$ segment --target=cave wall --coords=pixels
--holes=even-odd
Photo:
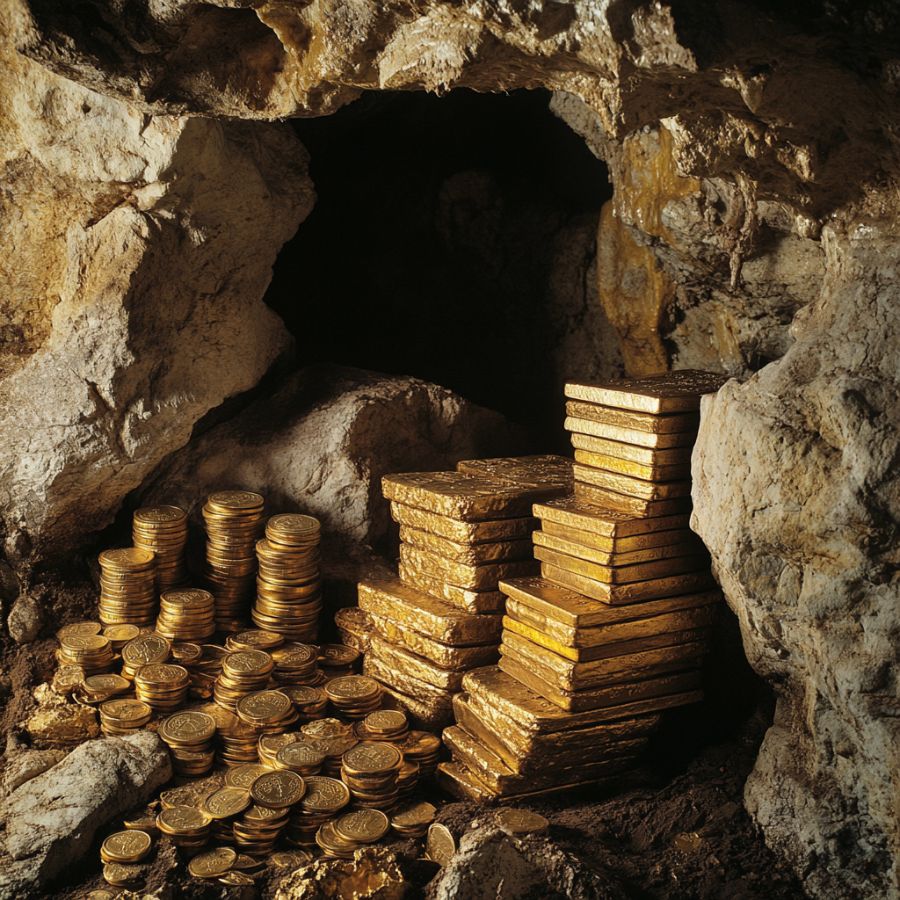
[[[771,845],[791,861],[809,892],[822,897],[882,897],[896,894],[897,822],[896,746],[898,593],[896,583],[897,330],[898,104],[897,14],[893,4],[802,2],[783,12],[777,4],[713,2],[690,4],[614,0],[597,3],[298,2],[271,0],[251,9],[176,2],[118,14],[116,5],[93,0],[71,16],[50,0],[33,0],[15,24],[18,46],[27,57],[108,97],[115,96],[152,131],[165,123],[231,134],[231,126],[190,115],[266,120],[331,112],[364,90],[473,88],[494,91],[541,85],[559,93],[554,106],[608,163],[616,191],[601,221],[599,290],[631,371],[700,364],[741,376],[706,403],[695,471],[695,526],[709,546],[729,603],[739,616],[747,656],[778,692],[778,712],[747,787],[747,804]],[[31,343],[47,341],[45,285],[26,289],[15,324]],[[26,501],[4,497],[4,520],[22,521]],[[22,394],[19,414],[41,419],[36,398]],[[51,172],[63,171],[77,151],[72,146],[52,161]],[[79,210],[62,205],[60,218],[77,222]],[[33,440],[46,441],[53,428],[37,427]]]

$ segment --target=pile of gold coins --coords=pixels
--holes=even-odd
[[[133,547],[103,551],[98,557],[101,571],[100,582],[99,617],[102,625],[129,624],[137,626],[149,626],[153,624],[156,611],[156,580],[155,555],[152,551]]]
[[[179,507],[165,505],[137,509],[134,513],[132,527],[133,547],[154,553],[156,562],[156,583],[158,591],[162,592],[184,584],[187,579],[185,553],[188,536],[188,520],[187,513]]]
[[[175,774],[184,777],[202,777],[211,771],[215,758],[213,740],[216,730],[216,720],[209,714],[197,711],[184,711],[171,716],[163,721],[158,731],[158,735],[167,745],[171,753]]]
[[[202,510],[207,536],[205,575],[215,599],[215,618],[217,630],[228,632],[238,631],[245,625],[256,573],[257,562],[254,550],[264,520],[264,498],[255,492],[235,490],[210,494]]]
[[[319,553],[320,525],[316,518],[298,514],[284,514],[271,517],[267,522],[265,537],[255,544],[258,561],[257,599],[252,614],[253,622],[261,629],[277,633],[296,641],[316,641],[318,632],[318,619],[322,607],[320,561]]]
[[[392,744],[387,742],[363,741],[343,754],[342,761],[341,778],[350,790],[353,801],[359,807],[379,809],[390,809],[396,804],[399,792],[398,778],[403,762],[403,754]]]
[[[134,685],[137,698],[147,704],[156,712],[177,709],[184,705],[190,684],[189,672],[183,666],[163,663],[143,666],[135,673]]]
[[[350,719],[363,719],[370,713],[380,708],[382,701],[382,690],[379,684],[375,679],[363,676],[345,676],[329,680],[325,686],[325,692],[329,700],[341,715]]]
[[[213,595],[205,590],[194,588],[190,589],[170,590],[162,593],[160,597],[160,607],[156,625],[156,632],[172,640],[205,642],[211,639],[215,632],[215,603]]]

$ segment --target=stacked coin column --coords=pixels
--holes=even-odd
[[[134,547],[155,553],[156,562],[156,577],[157,589],[160,593],[187,583],[187,573],[185,559],[185,553],[188,535],[188,520],[186,512],[178,507],[164,505],[138,509],[134,514],[132,529]]]
[[[543,526],[534,536],[536,557],[541,561],[541,577],[501,581],[507,599],[499,667],[471,672],[455,705],[456,725],[443,733],[454,760],[440,768],[445,786],[464,796],[516,796],[592,782],[630,765],[642,749],[662,710],[696,701],[701,696],[699,668],[719,599],[704,547],[688,527],[690,482],[687,469],[701,392],[716,387],[722,379],[702,373],[675,373],[642,381],[593,386],[567,385],[567,395],[578,397],[577,406],[568,405],[567,427],[604,442],[602,459],[597,445],[577,457],[575,496],[535,504],[534,511]],[[661,435],[664,447],[685,453],[675,470],[644,452],[658,445]],[[637,456],[642,469],[629,468],[629,457]]]
[[[247,491],[223,491],[210,495],[202,511],[207,533],[206,562],[205,575],[215,599],[215,618],[217,631],[232,632],[242,630],[249,622],[257,564],[255,545],[262,527],[264,500],[261,495]]]
[[[99,556],[100,578],[99,618],[103,625],[130,624],[140,627],[152,625],[156,616],[155,554],[151,551],[133,547],[103,551]]]

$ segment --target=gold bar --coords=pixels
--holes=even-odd
[[[452,761],[439,762],[435,775],[435,779],[439,787],[449,794],[461,800],[483,803],[498,799],[496,794],[492,792],[484,785],[467,769],[459,763]]]
[[[464,460],[458,462],[456,467],[457,471],[469,474],[493,478],[519,485],[536,488],[555,486],[563,493],[570,492],[572,484],[572,460],[564,456],[548,454],[530,456]]]
[[[629,681],[638,681],[660,674],[698,666],[708,649],[706,641],[690,641],[596,660],[576,662],[568,660],[550,650],[507,630],[500,647],[501,659],[505,656],[528,669],[554,688],[567,693]]]
[[[481,645],[497,641],[502,627],[500,616],[471,614],[405,584],[398,578],[374,578],[358,583],[358,605],[371,614],[389,619],[402,626],[413,629],[439,642],[456,646]]]
[[[369,653],[377,658],[388,667],[398,672],[423,681],[441,690],[454,692],[460,690],[463,672],[439,667],[429,661],[410,652],[401,645],[391,643],[378,636],[372,635]]]
[[[460,587],[430,576],[401,562],[399,566],[400,577],[403,582],[417,589],[473,614],[480,613],[486,614],[501,612],[503,608],[503,595],[498,591],[479,591]]]
[[[542,578],[532,577],[502,581],[500,587],[514,604],[528,606],[546,618],[568,629],[566,633],[576,637],[589,629],[608,628],[626,623],[641,623],[653,618],[687,610],[715,607],[721,600],[721,593],[717,590],[704,593],[685,594],[633,603],[623,607],[614,607],[594,601],[579,593]],[[653,633],[651,629],[627,633],[629,638]],[[707,620],[703,620],[694,624],[707,624]],[[665,628],[667,624],[661,622],[658,627]],[[635,624],[634,628],[645,628]]]
[[[691,479],[659,483],[638,479],[618,473],[576,464],[574,470],[579,481],[642,500],[663,500],[691,496]]]
[[[555,485],[536,487],[519,485],[493,478],[451,471],[402,473],[384,476],[382,480],[383,493],[387,499],[442,515],[469,521],[527,516],[533,501],[560,495],[565,492]]]
[[[691,462],[693,446],[669,448],[648,448],[624,442],[571,432],[570,439],[574,449],[614,458],[618,460],[636,463],[646,466],[666,466],[683,465],[689,469]]]
[[[645,500],[623,494],[576,480],[574,490],[576,499],[600,506],[603,506],[635,516],[650,518],[664,517],[690,512],[692,505],[690,496],[661,500]]]
[[[483,565],[491,563],[514,561],[530,558],[532,542],[528,539],[500,542],[488,542],[473,544],[455,542],[423,530],[401,525],[399,532],[400,540],[418,549],[435,554],[462,564],[473,566]]]
[[[428,705],[433,712],[439,711],[448,713],[452,711],[450,702],[454,691],[441,689],[419,679],[392,668],[377,657],[370,654],[363,659],[363,673],[403,694],[417,699]]]
[[[687,555],[705,554],[705,547],[696,535],[685,530],[685,539],[678,543],[627,552],[607,552],[541,531],[533,532],[533,544],[603,565],[620,566]]]
[[[452,709],[444,696],[436,701],[420,695],[414,696],[406,694],[372,674],[379,681],[386,696],[385,708],[398,708],[406,711],[413,727],[420,728],[431,731],[438,731],[452,722]]]
[[[698,555],[680,557],[617,567],[606,566],[584,560],[542,547],[535,547],[535,557],[543,562],[609,585],[622,585],[696,571],[709,565],[708,559]]]
[[[619,683],[577,691],[562,691],[554,688],[534,673],[531,666],[523,666],[502,655],[498,664],[499,668],[563,710],[576,713],[602,708],[616,707],[643,700],[652,700],[662,696],[682,694],[699,688],[701,681],[700,672],[695,670],[656,676],[639,681]]]
[[[582,546],[609,553],[629,552],[666,546],[670,544],[687,541],[697,536],[688,528],[678,528],[627,537],[609,538],[580,529],[561,524],[545,519],[541,521],[541,530],[546,535],[551,535]]]
[[[407,571],[420,573],[429,578],[437,579],[463,588],[482,591],[496,591],[498,581],[503,578],[529,574],[534,571],[533,560],[529,559],[505,563],[498,563],[475,566],[469,566],[402,543],[400,547],[400,561]]]
[[[692,448],[696,440],[696,432],[686,432],[670,434],[661,434],[628,429],[591,420],[568,416],[564,419],[564,429],[572,433],[591,436],[608,440],[636,445],[640,447],[657,449]]]
[[[699,370],[680,370],[641,378],[606,382],[595,385],[568,383],[565,387],[565,397],[577,400],[654,414],[699,410],[701,395],[717,392],[730,376]]]
[[[487,542],[510,541],[528,538],[536,522],[531,516],[470,522],[445,516],[395,502],[390,503],[392,519],[400,525],[416,528],[461,544],[475,544]]]
[[[717,584],[708,570],[681,574],[624,584],[611,585],[546,563],[541,566],[542,577],[574,590],[589,598],[613,605],[620,605],[659,598],[665,598],[682,594],[697,593],[715,588]]]
[[[602,723],[634,717],[699,700],[702,696],[702,691],[692,690],[669,696],[635,700],[613,707],[601,708],[574,713],[563,710],[496,666],[474,669],[463,677],[463,687],[469,696],[469,701],[485,721],[492,723],[505,716],[514,721],[525,731],[531,734],[559,733],[598,725]]]
[[[675,465],[646,465],[636,462],[584,450],[576,449],[574,454],[576,463],[647,481],[661,482],[674,481],[681,479],[689,479],[691,475],[690,463]]]
[[[341,635],[342,641],[345,645],[350,646],[364,653],[368,651],[373,629],[372,617],[364,610],[357,607],[345,607],[335,611],[334,620]]]
[[[572,496],[534,505],[534,514],[543,521],[549,521],[616,540],[620,538],[685,528],[689,525],[689,512],[650,518],[638,516],[601,506],[593,505],[585,500]]]
[[[571,400],[566,403],[566,414],[571,417],[586,419],[624,428],[653,433],[667,433],[696,432],[699,424],[699,415],[695,413],[651,414],[632,411],[581,401]]]
[[[373,630],[385,640],[405,646],[409,651],[427,659],[443,668],[464,671],[474,667],[495,663],[498,654],[496,639],[490,644],[467,646],[453,646],[434,640],[407,626],[377,615],[370,615]]]

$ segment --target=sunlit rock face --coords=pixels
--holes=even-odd
[[[9,31],[30,63],[7,52],[2,64],[21,77],[0,81],[17,113],[2,113],[4,178],[21,189],[1,235],[20,263],[3,329],[18,345],[4,356],[0,501],[8,532],[64,535],[79,514],[97,524],[165,455],[185,443],[202,412],[257,381],[286,341],[279,323],[258,304],[273,254],[309,208],[303,151],[275,126],[215,121],[327,114],[369,89],[443,90],[462,85],[492,92],[541,85],[557,92],[554,107],[608,164],[616,191],[600,225],[598,290],[632,372],[699,365],[739,376],[706,404],[696,459],[694,524],[709,546],[729,603],[740,618],[748,658],[779,692],[778,714],[747,787],[747,804],[772,846],[793,862],[808,891],[822,897],[888,896],[894,888],[892,861],[900,852],[896,822],[896,666],[897,376],[898,71],[895,3],[810,3],[775,14],[773,3],[671,4],[638,0],[603,3],[267,2],[253,8],[172,1],[128,10],[97,0],[79,6],[78,16],[49,0],[14,6]]]

